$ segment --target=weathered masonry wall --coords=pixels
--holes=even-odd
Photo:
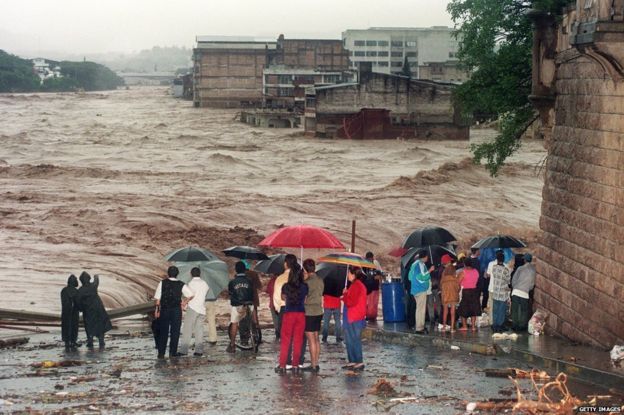
[[[242,102],[251,105],[262,103],[262,72],[266,64],[266,53],[265,49],[211,50],[206,51],[196,48],[195,79],[195,102],[197,106],[230,107],[240,107]]]
[[[540,223],[541,233],[537,262],[538,274],[535,296],[537,307],[549,311],[548,327],[551,331],[577,341],[607,348],[624,343],[624,75],[621,69],[624,62],[624,28],[620,9],[600,15],[600,8],[609,2],[594,2],[595,10],[570,8],[559,26],[538,19],[534,59],[534,100],[541,113],[546,132],[548,154]],[[578,37],[583,31],[586,13],[592,18],[604,19],[604,24],[598,23],[592,36]],[[548,46],[557,48],[548,53]]]
[[[306,68],[317,69],[326,71],[339,70],[347,70],[349,66],[348,60],[349,56],[348,52],[343,47],[342,40],[306,39],[285,39],[281,36],[278,40],[279,50],[276,59],[276,63],[296,68]]]
[[[364,108],[377,108],[389,110],[394,117],[405,118],[405,122],[426,123],[454,122],[456,117],[452,101],[452,88],[430,82],[411,81],[406,78],[382,74],[370,73],[362,76],[359,84],[326,89],[317,89],[316,113],[334,114],[355,113]]]

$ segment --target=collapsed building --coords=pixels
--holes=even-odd
[[[464,121],[452,98],[453,84],[412,79],[399,75],[372,72],[371,63],[363,62],[360,66],[358,81],[314,88],[307,93],[304,117],[304,127],[307,135],[319,137],[359,139],[378,138],[423,138],[465,140],[469,139],[469,124]]]
[[[549,312],[548,327],[552,332],[577,341],[605,348],[624,343],[624,49],[624,0],[580,1],[564,10],[562,20],[545,13],[534,12],[533,77],[532,101],[539,112],[548,156],[546,164],[539,239],[535,298],[537,307]]]

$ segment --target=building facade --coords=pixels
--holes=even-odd
[[[407,138],[467,140],[469,136],[469,127],[460,119],[460,112],[455,106],[452,99],[453,85],[412,79],[398,75],[375,73],[369,64],[362,64],[358,77],[358,82],[347,83],[314,88],[314,93],[307,93],[304,121],[305,134],[318,137],[358,139]]]
[[[268,65],[277,49],[277,42],[268,40],[241,37],[197,36],[197,45],[193,52],[193,97],[194,105],[198,107],[240,107],[261,105],[263,101],[262,86],[264,68]]]
[[[458,43],[453,34],[453,29],[443,26],[435,26],[428,28],[388,28],[376,27],[359,30],[346,30],[342,35],[344,48],[348,50],[351,69],[357,69],[359,62],[371,62],[374,72],[390,74],[395,73],[402,73],[406,61],[413,78],[420,78],[420,67],[433,62],[457,62]],[[444,79],[445,82],[451,79]]]
[[[233,107],[255,107],[294,108],[298,106],[303,110],[304,91],[307,86],[322,85],[342,82],[350,76],[344,72],[348,70],[348,52],[343,49],[341,40],[309,39],[286,39],[281,34],[277,40],[258,39],[242,37],[197,36],[197,46],[194,50],[194,106]]]
[[[540,114],[548,157],[546,165],[540,226],[541,230],[536,264],[538,272],[535,293],[536,306],[550,313],[546,327],[551,331],[577,341],[608,349],[617,344],[624,344],[624,49],[624,0],[581,1],[565,10],[560,21],[547,14],[533,13],[535,28],[533,50],[533,86],[531,99]]]

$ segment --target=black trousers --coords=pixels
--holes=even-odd
[[[489,287],[490,279],[488,278],[482,278],[479,282],[479,286],[481,290],[482,296],[482,300],[481,305],[482,309],[486,308],[488,306],[489,294]]]
[[[416,324],[415,320],[416,306],[416,302],[414,296],[407,291],[406,294],[406,321],[408,328],[414,328]]]
[[[170,336],[169,356],[177,354],[178,350],[178,346],[182,321],[182,311],[180,307],[169,308],[161,309],[159,321],[160,327],[158,345],[158,355],[164,355],[166,350],[167,342]]]

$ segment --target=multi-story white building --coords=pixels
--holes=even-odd
[[[350,66],[355,70],[360,62],[372,62],[374,72],[385,73],[389,74],[402,72],[406,58],[412,73],[415,78],[419,78],[419,67],[432,63],[457,62],[458,43],[453,34],[453,29],[445,26],[434,26],[429,28],[391,28],[375,27],[367,29],[351,29],[342,33],[344,48],[349,51]]]

